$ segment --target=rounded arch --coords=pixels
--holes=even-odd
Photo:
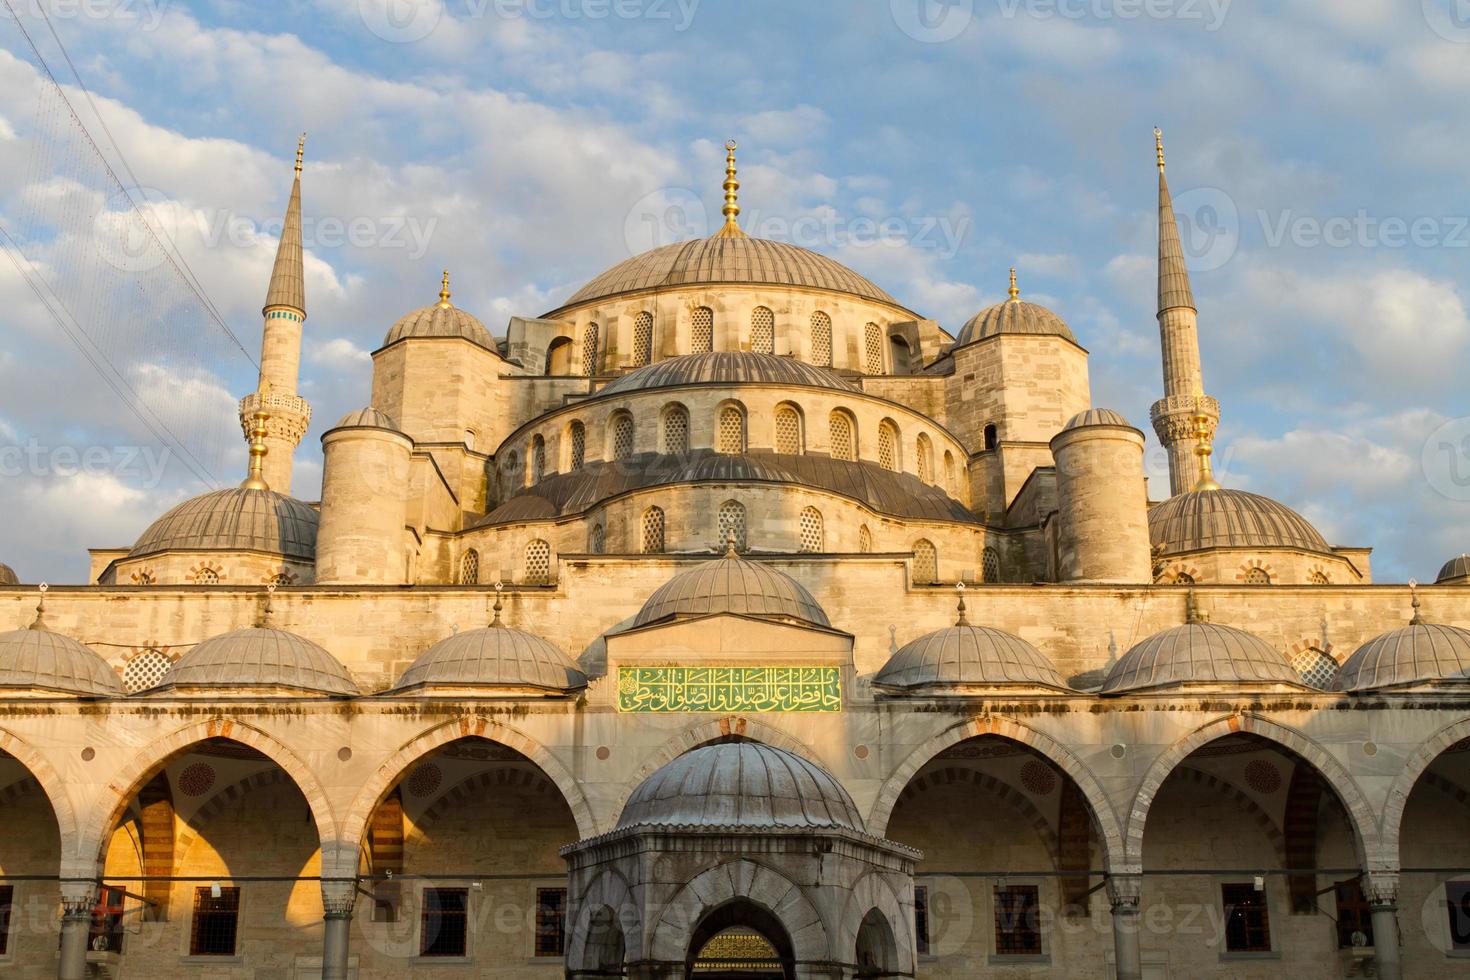
[[[829,454],[833,459],[852,462],[858,460],[858,430],[855,416],[845,408],[836,408],[829,415]]]
[[[1419,780],[1438,757],[1453,746],[1470,736],[1470,718],[1442,728],[1420,744],[1401,766],[1387,795],[1380,818],[1377,823],[1379,834],[1376,849],[1368,854],[1370,868],[1398,868],[1402,822],[1409,798]]]
[[[870,812],[867,823],[869,833],[880,837],[884,835],[898,799],[916,773],[942,751],[961,742],[984,735],[995,735],[1029,747],[1044,757],[1072,779],[1083,794],[1097,828],[1107,867],[1111,868],[1123,858],[1123,837],[1122,826],[1110,800],[1098,779],[1082,761],[1061,743],[1047,735],[1011,719],[983,716],[959,723],[935,735],[910,754],[885,780]]]
[[[1220,795],[1242,810],[1270,843],[1280,862],[1281,867],[1289,867],[1285,834],[1275,819],[1268,813],[1249,795],[1232,783],[1221,779],[1205,770],[1182,764],[1175,772],[1190,784]]]
[[[774,422],[773,447],[778,454],[801,455],[805,450],[805,424],[803,411],[795,402],[783,401],[776,406],[773,418]]]
[[[690,416],[687,407],[681,402],[667,402],[660,411],[660,452],[669,455],[680,455],[690,452]]]
[[[1313,766],[1347,811],[1360,860],[1367,861],[1377,850],[1378,829],[1375,812],[1345,767],[1320,746],[1302,733],[1254,715],[1236,714],[1211,722],[1179,740],[1156,757],[1136,792],[1128,815],[1122,858],[1127,868],[1141,870],[1144,836],[1148,814],[1165,780],[1197,749],[1230,734],[1249,733],[1271,742]]]
[[[331,844],[338,840],[337,824],[331,803],[315,773],[281,741],[254,726],[233,720],[218,718],[189,725],[145,746],[108,781],[78,843],[77,857],[82,860],[100,861],[114,826],[144,783],[164,767],[170,760],[198,743],[217,738],[237,742],[258,751],[287,774],[305,798],[317,828],[323,854],[323,868],[327,867]]]
[[[747,411],[745,405],[737,400],[724,400],[717,407],[715,421],[715,451],[724,454],[742,454],[747,451],[748,439]]]
[[[183,868],[188,849],[202,834],[207,824],[240,799],[244,794],[289,782],[288,775],[280,767],[254,773],[214,793],[207,802],[188,817],[176,833],[174,845],[173,868]]]
[[[610,416],[606,430],[606,445],[604,449],[604,458],[613,461],[622,461],[632,458],[636,449],[636,430],[633,417],[626,409],[619,409]]]
[[[66,785],[46,758],[21,737],[5,729],[0,729],[0,750],[16,759],[26,770],[48,799],[57,823],[60,836],[61,854],[66,855],[75,851],[81,829],[78,825],[76,811],[66,790]]]
[[[607,948],[605,942],[599,941],[599,932],[607,932],[611,923],[616,923],[623,941],[625,961],[637,961],[643,958],[643,929],[639,913],[639,905],[626,878],[615,869],[607,868],[600,872],[587,888],[577,895],[575,919],[569,925],[566,941],[566,965],[569,971],[595,971],[603,968]],[[609,913],[613,916],[610,922],[604,917]]]
[[[839,953],[845,954],[857,948],[865,926],[875,911],[881,915],[894,946],[893,951],[896,962],[891,966],[900,974],[912,973],[915,963],[914,940],[910,915],[905,914],[901,900],[890,882],[879,872],[871,871],[864,874],[853,886],[839,923]],[[861,967],[863,962],[859,958],[855,961]]]
[[[568,769],[543,746],[524,733],[484,717],[466,717],[439,725],[421,734],[403,746],[379,766],[361,789],[341,820],[341,839],[354,855],[373,813],[393,786],[412,765],[430,752],[459,739],[477,737],[498,743],[519,753],[532,761],[561,792],[571,811],[580,836],[585,839],[596,835],[598,828],[587,799]]]
[[[690,940],[696,928],[710,912],[733,902],[747,903],[770,914],[786,929],[796,962],[819,962],[829,958],[828,932],[822,915],[799,885],[774,870],[749,858],[709,868],[682,886],[666,905],[653,928],[649,946],[652,959],[670,962],[683,962],[688,954]]]
[[[585,463],[586,453],[586,431],[584,423],[580,420],[573,419],[569,424],[566,430],[566,444],[567,448],[565,465],[568,472],[576,471],[582,469]]]

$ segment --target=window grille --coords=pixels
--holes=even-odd
[[[616,417],[613,424],[613,459],[619,461],[626,460],[632,457],[634,449],[634,423],[631,416],[623,414]]]
[[[1294,658],[1293,667],[1305,684],[1321,689],[1327,689],[1338,673],[1339,665],[1331,656],[1316,648],[1310,648],[1301,652]]]
[[[877,324],[869,322],[865,327],[865,355],[866,373],[873,375],[883,374],[882,351],[883,338],[881,330]]]
[[[922,539],[915,543],[913,550],[913,576],[915,584],[934,584],[938,582],[938,575],[937,554],[935,546],[928,540]]]
[[[878,462],[881,467],[894,472],[898,471],[897,434],[892,425],[886,421],[880,424],[878,434]]]
[[[423,893],[421,921],[420,956],[433,956],[464,957],[467,952],[468,924],[468,888],[427,888]]]
[[[873,549],[873,542],[871,532],[866,525],[862,525],[859,530],[858,543],[858,548],[859,552],[864,554],[871,553]]]
[[[1250,585],[1271,585],[1271,580],[1269,574],[1263,569],[1258,567],[1252,567],[1245,572],[1244,583]]]
[[[589,543],[589,551],[593,554],[602,554],[605,546],[605,533],[603,525],[599,523],[594,525],[590,532]]]
[[[664,453],[675,455],[687,453],[689,449],[689,419],[687,410],[680,406],[674,406],[667,410],[664,417]]]
[[[4,884],[0,889],[0,956],[8,955],[9,949],[12,910],[14,899],[14,886]]]
[[[832,366],[832,326],[830,317],[824,312],[818,311],[812,314],[810,321],[811,339],[811,354],[813,362],[820,366]]]
[[[777,409],[775,422],[776,436],[776,453],[799,455],[802,451],[802,443],[801,420],[798,412],[792,406],[784,406]]]
[[[920,434],[916,442],[916,463],[919,477],[923,482],[932,484],[934,480],[933,454],[931,441],[926,434]]]
[[[532,483],[539,483],[545,478],[546,462],[545,442],[542,436],[538,435],[533,439],[532,452]]]
[[[769,309],[762,306],[755,309],[752,314],[751,329],[751,350],[758,353],[774,354],[774,313]]]
[[[565,953],[565,922],[568,890],[564,888],[538,888],[536,894],[535,955],[539,957],[562,957]]]
[[[220,580],[218,571],[207,566],[200,569],[195,576],[195,584],[210,585],[218,584]]]
[[[635,317],[633,359],[635,366],[642,366],[651,363],[653,334],[653,315],[643,311]]]
[[[713,350],[713,311],[707,307],[700,307],[694,310],[691,319],[691,352],[697,354],[708,353]]]
[[[982,580],[986,583],[999,583],[1001,579],[1001,563],[998,551],[991,547],[985,547],[982,554]]]
[[[458,584],[466,585],[479,583],[479,557],[476,550],[472,549],[465,552],[461,558]]]
[[[824,530],[822,514],[814,508],[808,507],[803,509],[800,515],[799,527],[800,539],[799,543],[801,552],[808,553],[819,553],[824,551]]]
[[[1039,895],[1037,886],[1019,886],[995,887],[994,893],[996,955],[1042,955],[1039,913]]]
[[[1309,576],[1309,584],[1316,585],[1329,585],[1330,581],[1327,575],[1322,570],[1313,570]]]
[[[1226,922],[1226,949],[1230,952],[1269,952],[1271,948],[1268,912],[1265,891],[1255,891],[1253,883],[1221,885],[1222,901]]]
[[[665,517],[664,512],[661,508],[654,506],[645,511],[642,521],[642,551],[646,554],[658,554],[663,553],[665,546]]]
[[[717,452],[732,454],[744,453],[745,446],[744,416],[740,409],[734,406],[727,406],[721,410],[719,418]]]
[[[528,544],[525,553],[526,580],[528,584],[541,585],[553,584],[551,571],[550,550],[549,544],[543,540],[533,540]]]
[[[599,324],[593,323],[584,328],[583,345],[583,366],[584,374],[590,377],[597,373],[599,366]]]
[[[838,411],[832,413],[830,420],[830,454],[833,459],[845,461],[856,461],[856,449],[852,422],[849,416],[842,412]]]
[[[213,886],[195,888],[190,944],[190,956],[234,956],[236,952],[240,891],[239,887],[220,887],[218,898],[213,895]]]
[[[123,671],[122,680],[125,691],[132,693],[148,690],[158,685],[172,664],[171,659],[159,650],[147,650],[131,659]]]
[[[574,471],[579,470],[585,465],[585,427],[581,421],[573,421],[570,428],[570,449],[569,468]]]
[[[722,504],[719,513],[719,536],[722,547],[733,538],[735,543],[736,550],[742,552],[747,549],[747,530],[746,509],[740,502],[731,500]]]

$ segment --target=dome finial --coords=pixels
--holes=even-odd
[[[501,594],[504,587],[503,582],[497,580],[493,585],[495,596],[494,602],[492,606],[493,618],[490,627],[502,627],[501,613],[503,606]]]
[[[267,586],[257,626],[262,629],[270,628],[270,624],[273,613],[273,597],[277,587],[275,583],[271,582]]]
[[[441,286],[438,305],[439,308],[451,308],[450,298],[452,294],[450,291],[450,276],[449,271],[445,269],[442,275]]]
[[[1424,621],[1420,612],[1422,603],[1418,595],[1417,588],[1418,584],[1416,580],[1411,579],[1408,583],[1411,595],[1411,600],[1412,616],[1410,621],[1410,625],[1417,626],[1424,625]]]
[[[1186,623],[1189,625],[1198,625],[1202,624],[1206,621],[1199,608],[1196,594],[1194,590],[1190,589],[1187,593]]]
[[[728,559],[738,558],[738,552],[736,534],[732,531],[727,535],[726,542],[726,549],[724,557]]]
[[[957,609],[958,617],[955,626],[969,626],[966,615],[966,605],[964,597],[966,587],[965,582],[961,581],[956,584],[956,590],[958,597]]]
[[[1165,156],[1162,137],[1162,130],[1156,126],[1153,131],[1156,138],[1157,164],[1161,172],[1165,170]]]
[[[257,410],[252,417],[252,426],[250,432],[249,455],[249,468],[247,478],[239,485],[244,489],[267,491],[269,487],[263,476],[264,459],[269,450],[265,440],[268,433],[266,422],[269,416],[264,407],[266,392],[263,383]]]
[[[1010,268],[1009,287],[1008,293],[1010,302],[1019,302],[1020,298],[1020,291],[1018,287],[1017,271],[1014,266]]]
[[[299,138],[295,164],[295,173],[298,177],[303,173],[304,148],[307,135],[304,131]]]
[[[1210,417],[1203,410],[1203,400],[1197,396],[1197,413],[1194,417],[1197,444],[1194,452],[1200,461],[1200,478],[1192,489],[1196,492],[1218,491],[1222,487],[1213,477],[1211,458],[1213,451],[1209,427]]]
[[[36,616],[29,629],[37,631],[47,631],[48,628],[44,621],[44,604],[46,592],[49,590],[49,585],[43,581],[38,587],[39,594],[38,603],[36,607]]]
[[[740,210],[738,203],[738,192],[740,185],[736,175],[736,141],[732,139],[726,142],[725,147],[727,152],[726,175],[723,185],[725,201],[722,211],[725,217],[725,223],[716,237],[746,237],[738,222]]]

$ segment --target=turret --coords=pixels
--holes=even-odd
[[[1056,577],[1060,582],[1149,583],[1152,578],[1147,496],[1143,465],[1144,435],[1118,413],[1104,409],[1094,409],[1075,416],[1050,442],[1057,475],[1058,526],[1056,536]]]
[[[407,531],[412,441],[398,429],[396,422],[373,408],[350,413],[322,437],[324,460],[320,526],[316,546],[316,581],[328,584],[402,584],[408,582]]]

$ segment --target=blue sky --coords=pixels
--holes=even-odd
[[[1155,203],[1152,126],[1165,128],[1171,183],[1190,239],[1207,387],[1224,405],[1218,455],[1226,484],[1266,493],[1299,508],[1336,543],[1374,546],[1378,580],[1431,579],[1442,561],[1470,547],[1470,423],[1463,419],[1470,247],[1469,131],[1461,105],[1470,84],[1470,5],[1460,0],[855,0],[841,5],[701,0],[276,0],[270,3],[141,0],[12,0],[34,31],[44,4],[158,216],[245,347],[258,348],[260,308],[298,131],[310,131],[305,178],[309,311],[302,383],[316,419],[299,455],[297,495],[316,496],[320,430],[368,398],[369,354],[399,315],[434,299],[441,267],[453,270],[455,299],[501,334],[509,315],[539,315],[613,262],[718,217],[724,139],[739,140],[745,226],[838,257],[950,330],[1004,293],[1007,267],[1017,264],[1026,296],[1057,309],[1090,351],[1094,399],[1143,425],[1161,384],[1154,305]],[[40,464],[5,469],[0,506],[27,516],[0,537],[0,556],[30,579],[84,580],[86,547],[126,545],[167,505],[203,487],[176,462],[156,480],[136,465],[79,473],[42,453]],[[15,445],[122,447],[150,443],[99,387],[6,262],[0,262],[7,339],[0,364],[0,436]],[[0,217],[22,229],[34,194],[35,72],[13,23],[0,25]],[[244,467],[230,402],[252,384],[248,361],[223,360],[216,385],[169,395],[186,416],[211,419],[225,445],[216,476],[230,484]],[[54,277],[66,266],[39,241],[29,253]],[[1155,452],[1154,497],[1168,490]]]

